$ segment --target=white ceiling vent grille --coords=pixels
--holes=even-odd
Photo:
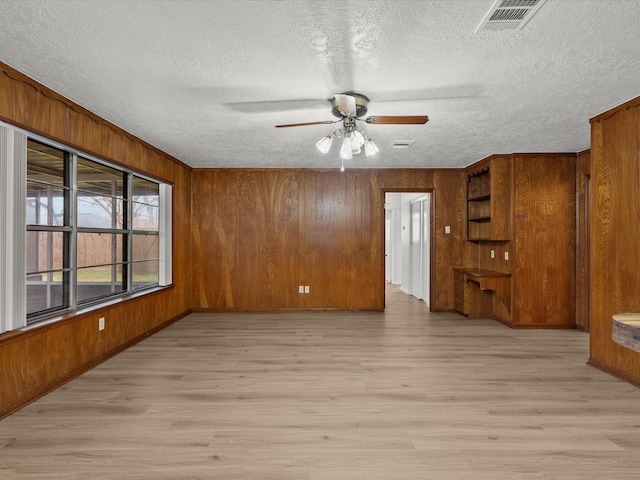
[[[415,142],[415,140],[394,140],[391,146],[393,148],[403,149],[410,148]]]
[[[486,15],[479,26],[477,27],[476,32],[483,30],[497,31],[504,30],[521,30],[526,24],[547,0],[497,0]]]

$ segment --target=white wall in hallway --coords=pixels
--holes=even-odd
[[[426,192],[411,192],[409,193],[387,193],[385,199],[386,207],[394,210],[394,218],[395,220],[392,233],[395,246],[392,253],[394,257],[391,263],[394,267],[391,276],[392,280],[391,283],[400,284],[402,292],[412,295],[412,287],[410,261],[410,226],[411,222],[410,209],[410,202],[425,195]]]

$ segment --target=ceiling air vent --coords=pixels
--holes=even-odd
[[[409,148],[415,143],[415,140],[396,140],[392,143],[391,147],[394,148],[404,149]]]
[[[497,31],[506,30],[521,30],[526,24],[547,0],[497,0],[493,5],[480,24],[477,28],[476,32],[483,30]]]

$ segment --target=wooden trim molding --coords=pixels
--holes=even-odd
[[[591,124],[609,119],[610,118],[619,112],[632,108],[640,106],[640,96],[630,100],[609,110],[591,118],[589,120]]]
[[[634,375],[628,372],[612,366],[606,363],[597,360],[592,357],[590,357],[587,363],[589,365],[626,382],[637,387],[640,387],[640,377]]]

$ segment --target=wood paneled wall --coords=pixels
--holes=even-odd
[[[489,270],[511,274],[510,300],[507,304],[495,294],[491,299],[491,308],[483,310],[483,314],[516,328],[570,328],[575,326],[576,222],[576,154],[532,153],[517,153],[508,155],[493,155],[467,168],[467,174],[490,167],[491,179],[492,225],[495,218],[500,219],[498,240],[480,240],[464,242],[464,266]]]
[[[575,207],[576,185],[576,154],[514,154],[513,186],[514,190],[513,261],[513,310],[514,326],[526,327],[575,327],[575,273],[576,211]]]
[[[579,153],[577,158],[576,175],[576,245],[576,328],[585,331],[589,331],[590,324],[589,317],[589,254],[588,250],[589,246],[589,192],[591,164],[590,149]]]
[[[154,293],[123,301],[87,313],[66,316],[63,320],[20,331],[0,335],[0,418],[41,395],[167,323],[190,312],[191,290],[191,170],[185,165],[36,82],[6,65],[0,63],[0,119],[8,123],[173,184],[174,236],[174,259],[173,286]],[[101,315],[106,317],[106,329],[98,332],[98,319]]]
[[[640,241],[638,236],[640,220],[640,96],[622,105],[591,119],[590,244],[590,308],[591,332],[590,364],[640,385],[640,354],[617,344],[612,339],[612,315],[623,312],[640,312]]]
[[[342,173],[336,170],[218,169],[198,169],[193,172],[194,257],[193,308],[197,310],[226,311],[252,311],[298,309],[342,309],[383,310],[384,303],[384,192],[389,191],[432,191],[435,208],[432,282],[436,287],[431,303],[434,310],[453,310],[453,266],[459,264],[464,233],[464,173],[460,170],[352,170]],[[309,285],[310,294],[298,294],[298,285]],[[445,234],[445,225],[451,226],[451,234]]]

